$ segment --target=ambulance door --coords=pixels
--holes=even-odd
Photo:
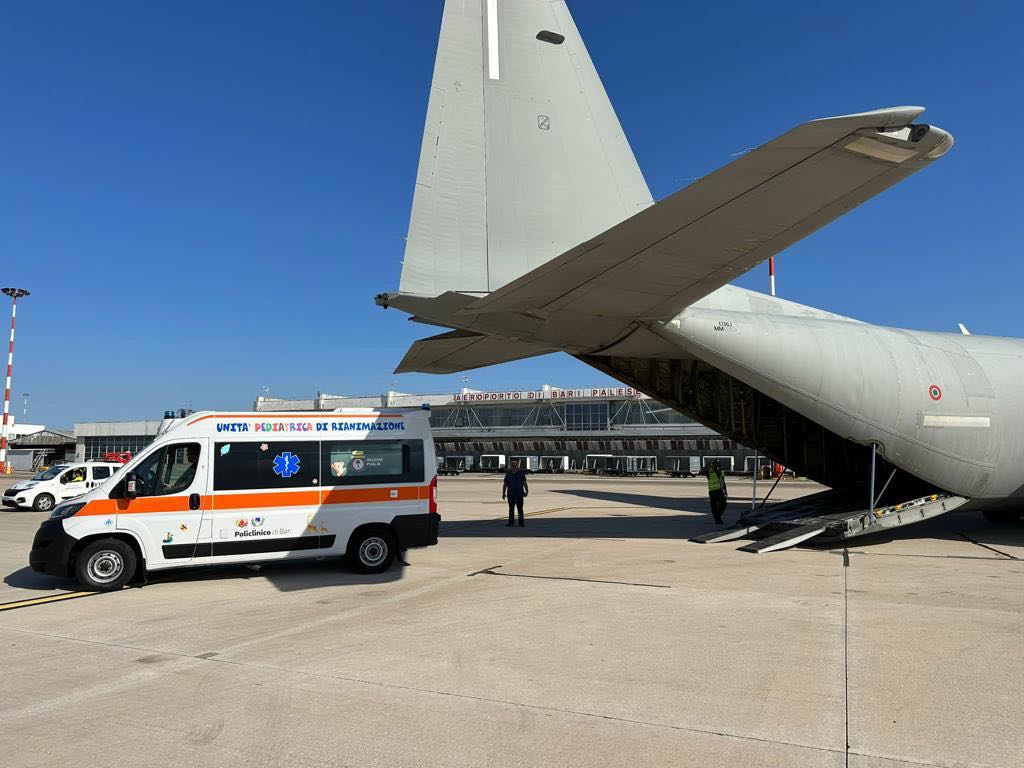
[[[116,528],[134,533],[142,541],[146,551],[147,567],[154,568],[209,562],[209,544],[197,550],[204,512],[210,506],[207,486],[210,462],[208,438],[190,438],[163,444],[156,448],[128,473],[115,490],[119,498]],[[125,498],[123,487],[133,481],[138,495],[134,498]]]
[[[322,527],[319,512],[321,502],[319,441],[314,439],[227,440],[224,436],[213,439],[212,515],[211,547],[213,562],[219,563],[317,556],[335,540]]]

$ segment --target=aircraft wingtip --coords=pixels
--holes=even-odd
[[[822,118],[812,122],[841,121],[851,121],[863,125],[863,127],[888,128],[902,127],[910,124],[926,110],[921,106],[897,106]]]

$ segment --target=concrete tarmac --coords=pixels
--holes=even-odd
[[[101,764],[107,766],[588,766],[816,766],[870,768],[1024,766],[1024,527],[988,524],[980,515],[955,513],[846,547],[804,548],[763,555],[737,552],[738,543],[699,545],[686,538],[712,528],[703,480],[607,479],[569,475],[532,477],[526,528],[505,528],[499,476],[441,478],[442,537],[438,546],[408,552],[408,563],[379,576],[359,576],[329,561],[162,572],[146,587],[3,610],[3,603],[76,592],[75,583],[36,575],[27,568],[28,549],[41,514],[0,510],[0,755],[6,768]],[[730,521],[750,500],[750,482],[731,479]],[[819,490],[807,481],[785,481],[775,493],[781,500]]]

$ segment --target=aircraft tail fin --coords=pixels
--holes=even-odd
[[[431,87],[400,286],[401,293],[435,297],[446,291],[483,294],[497,289],[651,205],[651,195],[566,4],[561,0],[446,0]]]

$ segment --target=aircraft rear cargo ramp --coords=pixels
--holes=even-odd
[[[937,493],[900,503],[871,509],[861,494],[859,500],[847,491],[830,490],[809,496],[761,508],[741,518],[740,525],[703,534],[689,539],[698,543],[717,543],[752,538],[752,542],[738,548],[743,552],[764,553],[785,549],[804,542],[825,543],[840,541],[915,523],[955,510],[968,502],[966,497]]]

